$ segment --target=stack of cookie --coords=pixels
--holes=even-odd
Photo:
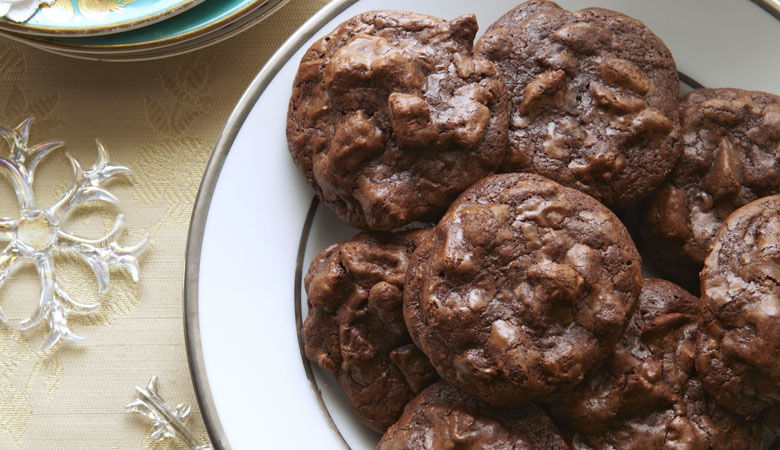
[[[471,14],[450,21],[409,12],[377,11],[355,16],[315,43],[303,57],[290,102],[287,131],[291,155],[320,199],[348,224],[366,231],[328,247],[315,258],[304,281],[310,309],[302,330],[307,357],[337,377],[359,419],[383,435],[378,449],[509,448],[759,449],[765,425],[780,430],[780,195],[780,97],[731,89],[700,89],[679,100],[676,64],[665,44],[640,22],[617,12],[592,7],[572,13],[549,1],[531,0],[506,13],[474,44],[478,24]],[[636,232],[645,256],[668,281],[642,278],[642,261],[630,233],[613,211],[628,209],[639,216]]]

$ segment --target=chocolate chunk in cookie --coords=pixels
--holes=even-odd
[[[698,290],[698,276],[713,240],[723,221],[736,209],[759,198],[780,193],[780,97],[766,93],[728,89],[699,89],[688,94],[680,101],[683,151],[678,164],[663,187],[653,196],[644,225],[640,229],[640,235],[647,244],[649,258],[663,275],[694,291]]]
[[[532,0],[521,4],[492,24],[477,44],[476,53],[494,61],[503,73],[511,97],[510,146],[502,171],[533,172],[587,193],[614,209],[625,207],[649,194],[660,185],[674,165],[679,153],[678,93],[679,85],[675,62],[665,44],[639,21],[617,12],[596,8],[570,12],[549,1]]]
[[[584,382],[549,405],[551,413],[567,427],[579,432],[579,440],[596,449],[663,449],[679,448],[704,450],[717,448],[740,449],[759,449],[762,441],[762,428],[758,422],[747,421],[723,408],[707,397],[695,373],[694,364],[697,330],[700,324],[698,316],[699,300],[677,285],[661,279],[647,279],[644,283],[636,312],[612,355],[587,375]]]
[[[614,214],[599,202],[583,193],[533,174],[503,174],[485,178],[462,194],[414,253],[407,274],[404,296],[404,315],[412,337],[445,380],[489,403],[502,406],[513,406],[527,400],[541,400],[580,382],[587,371],[611,352],[631,316],[642,285],[639,256],[627,231]]]
[[[764,409],[778,406],[780,395],[780,194],[754,201],[732,213],[726,220],[715,238],[712,250],[705,262],[701,277],[701,312],[704,322],[697,344],[696,368],[700,373],[707,392],[723,405],[750,418],[758,417]]]
[[[438,378],[435,371],[426,358],[410,340],[402,315],[402,295],[404,288],[404,277],[410,255],[428,231],[419,230],[397,234],[359,234],[349,240],[331,245],[321,252],[313,261],[304,282],[308,297],[309,312],[303,326],[303,340],[307,358],[332,373],[338,380],[358,418],[374,430],[382,432],[399,418],[405,404],[424,388]]]
[[[478,28],[474,15],[462,16],[450,21],[419,14],[395,11],[373,11],[352,18],[318,41],[305,53],[295,80],[288,113],[287,130],[289,149],[294,161],[321,200],[350,225],[361,229],[391,230],[419,219],[437,218],[459,194],[480,178],[495,172],[504,157],[507,145],[508,95],[498,70],[490,61],[472,54],[473,40]]]
[[[563,450],[570,449],[546,414],[531,403],[515,408],[499,408],[488,405],[444,382],[438,382],[427,388],[408,404],[401,419],[388,429],[378,445],[376,450],[430,450],[453,449],[528,449]]]

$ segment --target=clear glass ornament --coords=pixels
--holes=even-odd
[[[104,147],[97,141],[98,159],[90,169],[84,171],[76,159],[66,154],[73,168],[74,182],[53,206],[45,208],[38,205],[33,192],[35,171],[39,163],[56,149],[62,146],[61,142],[47,142],[30,147],[28,143],[30,127],[33,119],[29,118],[11,131],[0,126],[0,134],[9,146],[9,155],[0,158],[0,172],[12,185],[21,209],[19,218],[0,217],[0,236],[9,241],[0,255],[0,287],[23,262],[33,263],[40,277],[41,291],[37,309],[32,316],[19,322],[19,329],[26,330],[45,322],[49,328],[49,336],[43,346],[44,350],[49,349],[62,339],[76,341],[84,339],[69,329],[67,319],[71,314],[86,315],[93,313],[100,307],[100,303],[83,303],[71,297],[64,289],[57,276],[53,257],[56,252],[70,252],[76,254],[89,265],[97,278],[99,295],[105,294],[109,287],[111,267],[124,267],[136,283],[139,277],[138,258],[148,244],[148,235],[135,245],[127,247],[119,245],[117,241],[123,230],[123,214],[117,215],[112,231],[98,239],[81,238],[62,229],[61,225],[72,211],[89,201],[103,201],[118,205],[120,201],[101,184],[117,175],[131,173],[127,167],[111,163]],[[7,320],[0,309],[0,324],[7,325]]]
[[[170,408],[167,403],[160,395],[156,376],[152,376],[146,388],[136,387],[138,398],[126,406],[126,411],[141,414],[154,422],[151,438],[158,440],[162,440],[166,438],[178,438],[192,450],[214,450],[210,444],[202,444],[188,428],[185,423],[191,410],[190,406],[183,404],[178,404],[174,408]]]

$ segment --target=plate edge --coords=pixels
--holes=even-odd
[[[43,36],[27,35],[0,29],[5,37],[31,45],[35,44],[44,49],[79,52],[86,54],[93,50],[110,52],[111,49],[117,49],[122,52],[139,52],[166,46],[170,46],[196,38],[201,35],[217,31],[233,22],[253,13],[269,4],[276,4],[282,0],[251,0],[237,11],[220,20],[190,31],[171,36],[148,41],[132,43],[104,45],[88,44],[81,44],[51,40],[51,38],[59,38],[76,39],[81,38],[76,36]]]
[[[218,137],[208,162],[196,197],[187,237],[183,299],[185,343],[191,378],[196,392],[196,397],[207,432],[215,448],[229,450],[230,446],[217,413],[206,375],[202,349],[198,310],[198,289],[201,252],[210,203],[222,168],[232,145],[253,106],[278,72],[306,41],[341,12],[359,0],[333,0],[303,24],[273,55],[250,84],[232,112]]]
[[[90,27],[80,28],[67,28],[69,27],[58,28],[36,25],[26,25],[26,22],[19,23],[8,20],[4,20],[0,21],[0,29],[9,32],[18,33],[27,36],[50,37],[91,37],[100,36],[122,32],[129,31],[147,26],[170,18],[197,6],[206,0],[188,0],[188,2],[170,7],[166,10],[145,18],[116,23],[108,25],[95,25]],[[36,14],[41,13],[36,10]]]
[[[780,5],[777,1],[767,0],[750,0],[754,3],[779,20],[780,20]]]
[[[108,53],[104,55],[99,54],[77,53],[40,46],[32,42],[24,42],[32,47],[45,52],[73,59],[111,63],[128,63],[158,60],[182,55],[203,49],[220,43],[235,37],[259,24],[274,14],[289,2],[289,0],[270,0],[257,10],[251,11],[247,18],[242,18],[227,26],[222,30],[213,30],[203,35],[181,43],[168,44],[161,46],[162,54],[158,48],[129,51],[121,53]],[[0,37],[7,34],[0,31]],[[240,24],[234,28],[234,24]]]

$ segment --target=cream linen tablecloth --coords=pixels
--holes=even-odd
[[[272,17],[237,37],[201,51],[169,59],[139,63],[97,63],[56,56],[3,39],[0,43],[0,125],[11,127],[33,114],[31,143],[62,139],[67,145],[48,158],[37,171],[35,192],[45,207],[67,188],[73,176],[64,151],[72,153],[86,169],[96,160],[95,138],[103,143],[114,161],[134,170],[134,176],[110,183],[108,188],[120,198],[127,223],[123,243],[133,243],[148,231],[151,244],[141,259],[140,282],[134,285],[125,271],[112,272],[110,291],[102,298],[101,312],[89,318],[72,320],[74,331],[87,338],[81,345],[60,345],[55,352],[40,354],[41,334],[0,329],[0,449],[129,449],[180,449],[177,440],[151,441],[151,424],[142,417],[125,413],[124,406],[133,399],[135,385],[145,385],[152,375],[158,375],[162,395],[171,403],[185,402],[193,406],[191,428],[206,440],[188,368],[182,316],[182,293],[187,230],[196,193],[212,147],[237,100],[264,63],[294,30],[328,1],[324,0],[292,0]],[[38,300],[39,281],[31,264],[13,275],[0,291],[0,305],[10,319],[18,320],[31,314]],[[72,257],[56,259],[58,273],[70,293],[82,299],[97,299],[97,282],[85,264]],[[119,209],[109,206],[82,208],[65,227],[96,238],[110,227]],[[9,185],[4,179],[0,188],[0,216],[18,216],[18,205]]]

